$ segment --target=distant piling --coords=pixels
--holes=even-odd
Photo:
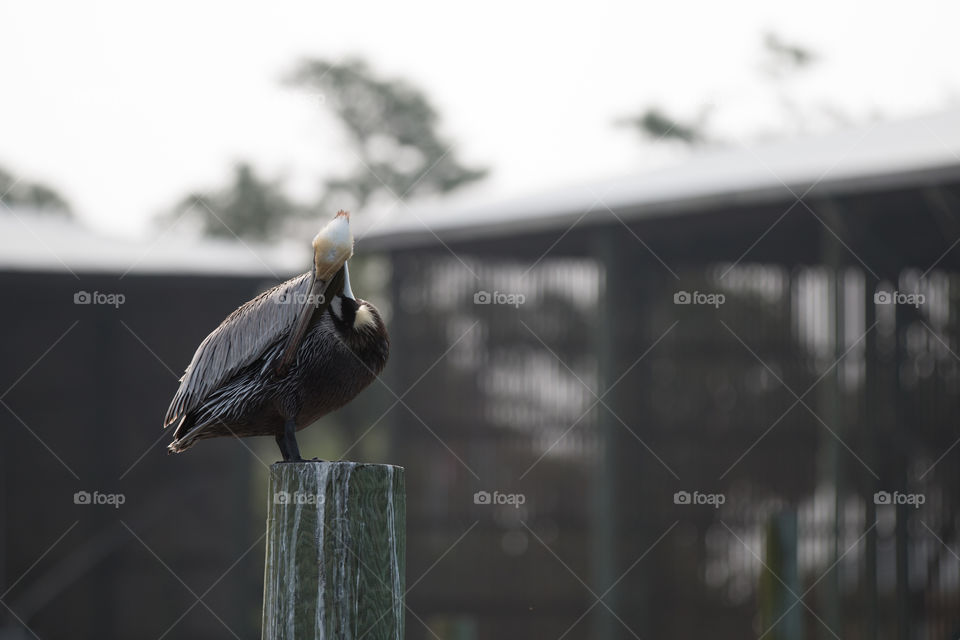
[[[345,462],[276,463],[270,467],[262,640],[404,640],[405,545],[405,492],[404,471],[402,467]]]

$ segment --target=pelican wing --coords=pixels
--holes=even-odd
[[[180,381],[180,386],[171,403],[164,421],[164,428],[179,421],[199,406],[213,393],[241,370],[265,354],[270,347],[285,337],[294,327],[311,285],[311,273],[307,272],[278,285],[244,304],[233,312],[212,332],[201,343]]]

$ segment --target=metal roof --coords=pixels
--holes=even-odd
[[[705,211],[719,206],[786,200],[805,194],[812,197],[935,183],[960,177],[960,109],[897,122],[884,122],[831,134],[753,146],[734,146],[699,153],[680,165],[589,184],[562,187],[546,193],[499,202],[458,205],[437,201],[394,208],[390,217],[373,216],[369,231],[358,234],[367,249],[388,249],[428,245],[438,242],[567,227],[609,221],[608,207],[625,220]]]
[[[51,271],[69,273],[193,274],[285,277],[292,273],[305,270],[310,264],[310,249],[308,241],[297,247],[283,246],[266,246],[234,240],[222,241],[198,238],[175,232],[166,233],[160,232],[154,237],[141,240],[112,237],[95,232],[74,221],[40,213],[0,208],[0,271]]]

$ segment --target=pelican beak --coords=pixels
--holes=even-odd
[[[350,284],[348,268],[347,262],[344,262],[343,267],[344,280],[343,293],[342,292],[343,297],[355,300],[355,297],[352,291]]]
[[[342,210],[313,238],[314,258],[309,292],[284,349],[273,369],[281,377],[292,362],[313,317],[321,315],[330,304],[326,291],[339,291],[340,279],[344,281],[345,294],[352,298],[346,274],[346,261],[353,255],[353,239],[349,224],[349,214]]]
[[[345,278],[345,263],[344,269],[337,271],[333,277],[328,280],[317,279],[315,272],[311,277],[311,283],[307,297],[303,304],[295,325],[289,336],[284,350],[274,365],[274,370],[277,375],[282,377],[293,360],[312,319],[321,315],[329,306],[331,299],[325,294],[329,290],[336,291],[339,286],[338,281]]]
[[[331,281],[343,265],[353,254],[353,238],[349,224],[349,213],[341,210],[314,238],[312,244],[314,251],[314,277],[319,280]]]

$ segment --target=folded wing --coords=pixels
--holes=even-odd
[[[199,406],[215,391],[231,379],[241,370],[265,354],[270,347],[287,336],[294,326],[308,294],[312,275],[308,272],[278,285],[246,303],[233,312],[212,332],[200,344],[182,378],[180,386],[169,407],[164,422],[164,427],[178,422]]]

